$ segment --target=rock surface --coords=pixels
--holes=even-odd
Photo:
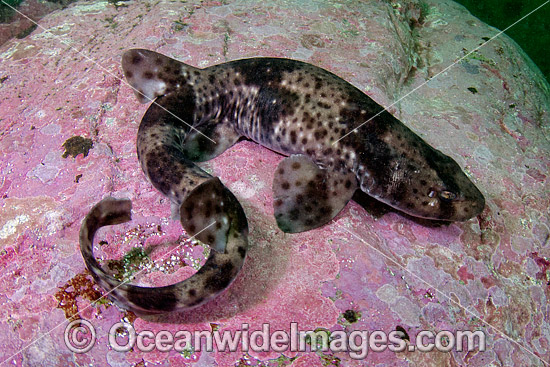
[[[499,32],[478,21],[460,6],[448,0],[385,2],[252,0],[179,2],[165,0],[136,2],[90,1],[78,3],[44,17],[35,31],[24,39],[13,39],[0,47],[0,256],[0,361],[20,366],[84,365],[105,366],[237,366],[252,365],[283,366],[544,366],[550,359],[548,301],[550,294],[550,193],[548,181],[550,88],[538,70],[513,41],[503,35],[468,54]],[[180,247],[168,257],[156,254],[157,264],[137,263],[151,271],[140,281],[152,285],[169,284],[192,274],[205,258],[203,246],[186,241],[178,222],[169,220],[169,203],[146,181],[135,155],[135,134],[146,105],[139,105],[129,87],[121,80],[120,53],[133,46],[151,49],[200,67],[244,57],[271,56],[296,58],[326,68],[362,89],[438,149],[456,159],[485,195],[488,205],[481,215],[467,222],[440,226],[423,225],[392,211],[379,215],[352,202],[331,222],[320,229],[293,235],[281,233],[273,217],[271,184],[275,168],[282,157],[251,142],[241,142],[204,166],[223,181],[241,202],[249,219],[251,248],[243,271],[227,292],[213,302],[190,312],[140,319],[107,302],[91,305],[100,293],[87,274],[78,247],[78,226],[92,205],[108,195],[133,199],[133,222],[103,230],[102,238],[110,244],[98,250],[102,259],[125,259],[124,266],[135,266],[133,246],[169,242]],[[481,330],[486,336],[486,351],[452,349],[448,352],[369,352],[365,359],[353,359],[349,352],[311,351],[244,351],[241,345],[233,352],[187,348],[182,352],[142,351],[118,352],[109,346],[109,329],[121,319],[131,322],[136,331],[216,331],[261,330],[264,323],[290,334],[291,322],[297,322],[300,330],[405,331],[412,347],[420,330],[440,331]],[[64,329],[74,314],[94,325],[97,338],[90,352],[74,355],[64,343]],[[176,266],[184,260],[189,266]]]
[[[36,0],[25,0],[18,6],[16,8],[2,4],[0,7],[4,12],[4,16],[0,16],[0,45],[4,44],[8,40],[13,37],[21,39],[25,37],[37,28],[36,24],[42,17],[51,12],[61,8],[61,4],[51,2]]]

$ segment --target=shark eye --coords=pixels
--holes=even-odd
[[[454,200],[457,196],[454,192],[444,190],[439,193],[440,200],[441,199],[444,201],[450,201]]]

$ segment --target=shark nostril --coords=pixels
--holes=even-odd
[[[446,190],[444,190],[439,193],[439,198],[445,201],[451,201],[455,199],[456,199],[457,195],[453,192]]]

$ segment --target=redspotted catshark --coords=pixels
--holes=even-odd
[[[484,197],[452,158],[433,148],[359,89],[328,71],[307,63],[283,58],[254,58],[238,60],[200,69],[148,50],[133,49],[123,53],[122,64],[125,77],[142,103],[154,100],[143,117],[137,135],[137,152],[142,169],[152,185],[169,198],[187,233],[210,246],[213,250],[202,268],[188,279],[170,286],[151,288],[122,283],[105,273],[93,256],[93,238],[97,228],[130,220],[131,201],[108,198],[98,203],[85,218],[80,232],[80,246],[87,267],[97,281],[120,306],[138,313],[160,313],[193,308],[214,298],[231,284],[243,265],[248,247],[248,226],[245,214],[237,199],[219,180],[194,164],[215,157],[244,137],[285,156],[276,170],[273,183],[275,220],[282,231],[292,233],[310,230],[331,221],[342,209],[358,189],[374,198],[411,216],[428,219],[450,221],[465,221],[479,214],[485,206]]]

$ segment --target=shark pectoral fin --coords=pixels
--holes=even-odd
[[[201,162],[209,160],[217,156],[236,143],[239,138],[241,137],[229,123],[225,123],[215,120],[211,120],[204,124],[198,124],[195,129],[191,130],[183,142],[181,148],[186,157],[194,162]]]
[[[248,229],[246,217],[240,204],[233,194],[225,187],[217,177],[214,177],[196,187],[185,199],[180,208],[180,217],[182,225],[188,234],[193,236],[200,241],[206,244],[219,253],[225,253],[229,235],[239,233],[246,236]]]
[[[322,169],[308,157],[304,155],[293,155],[286,158],[278,165],[273,182],[274,202],[274,212],[277,223],[280,229],[288,233],[293,233],[305,231],[318,227],[328,222],[340,212],[353,195],[357,187],[357,179],[352,173],[344,174],[333,171]]]

